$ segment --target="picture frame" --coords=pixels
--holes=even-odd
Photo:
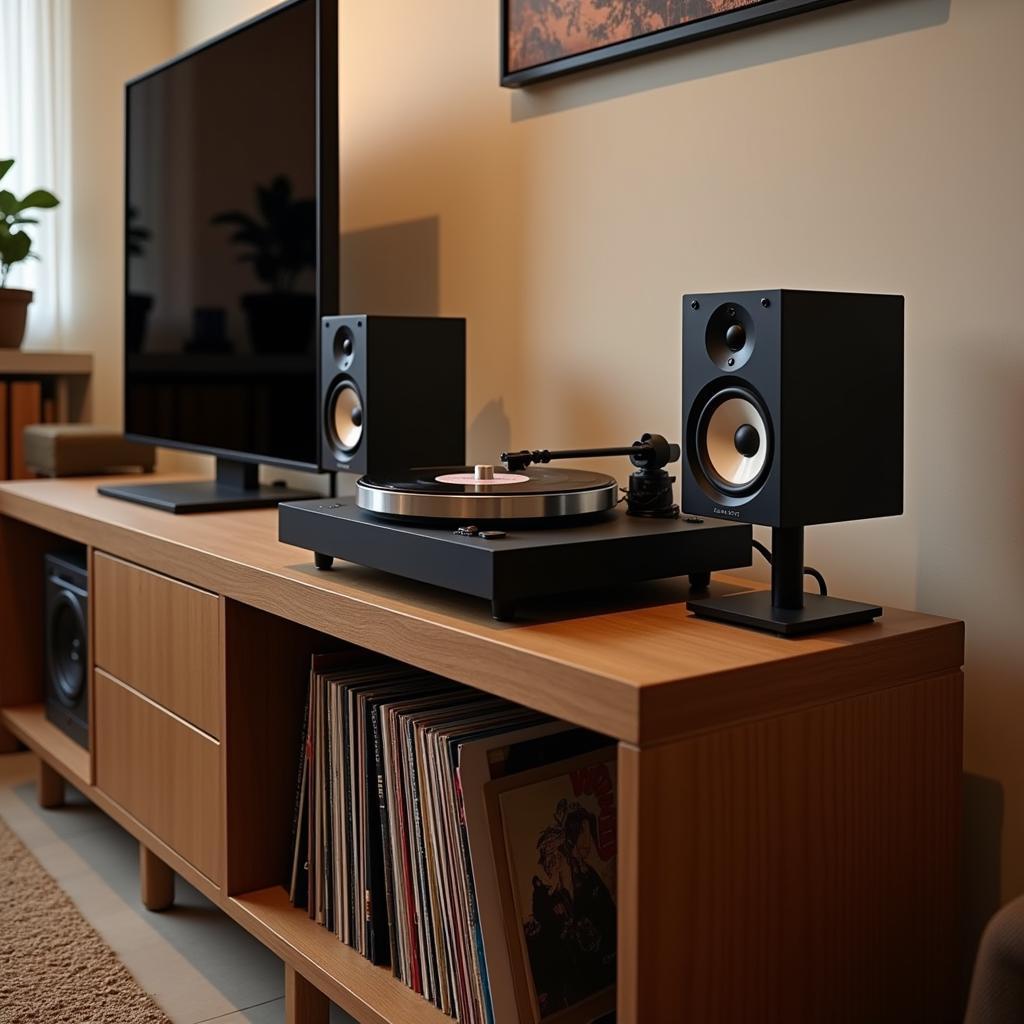
[[[546,10],[534,0],[501,0],[501,86],[515,88],[638,55],[842,3],[850,0],[724,0],[733,6],[727,10],[713,11],[712,0],[694,0],[682,5],[683,15],[662,14],[656,8],[668,7],[672,0],[615,0],[598,8],[592,0],[573,0],[599,18],[588,30],[579,29],[576,41],[569,40],[564,26],[552,22],[545,26]],[[647,15],[651,18],[678,17],[686,19],[659,28],[636,31],[636,24]],[[616,36],[602,41],[599,33],[608,32],[611,19]],[[630,18],[635,26],[623,34],[622,22]],[[559,0],[548,0],[552,20]],[[585,45],[589,31],[593,45]],[[700,7],[707,7],[707,13],[699,14]],[[547,35],[541,40],[537,35],[546,31]]]
[[[585,754],[499,779],[484,786],[492,844],[519,1024],[592,1024],[615,1009],[617,907],[615,893],[618,827],[617,754],[615,747],[603,747]],[[558,977],[561,988],[558,992],[545,991],[539,965],[546,965],[549,979]],[[574,967],[570,971],[558,960],[561,954]],[[561,860],[555,864],[548,847]],[[571,879],[572,893],[563,884]],[[553,924],[550,936],[544,930]]]

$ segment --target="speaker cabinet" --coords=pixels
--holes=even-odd
[[[787,527],[896,515],[903,511],[903,347],[904,299],[900,296],[777,290],[684,296],[683,311],[683,425],[687,456],[683,461],[682,506],[690,514],[720,516],[761,525]]]
[[[58,554],[47,554],[44,559],[45,587],[45,670],[44,687],[47,718],[83,747],[88,747],[88,600],[87,571],[84,553],[64,552]]]
[[[866,621],[882,613],[880,608],[803,594],[803,526],[895,515],[903,511],[904,305],[903,296],[778,290],[686,295],[683,300],[683,431],[686,453],[682,463],[682,507],[688,514],[720,517],[773,527],[772,595],[760,594],[689,602],[696,614],[785,633],[805,632]]]
[[[350,315],[325,317],[322,322],[320,372],[321,406],[320,435],[320,466],[326,470],[376,474],[422,466],[461,466],[465,464],[466,397],[465,326],[464,319]]]

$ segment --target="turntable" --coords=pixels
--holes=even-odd
[[[751,527],[683,517],[672,500],[672,478],[663,467],[679,458],[679,448],[658,435],[646,434],[631,447],[503,453],[501,466],[437,467],[360,478],[355,500],[316,499],[282,504],[279,509],[279,540],[313,551],[317,569],[329,570],[336,558],[490,600],[494,618],[511,619],[519,602],[534,597],[580,591],[687,574],[693,589],[707,588],[711,572],[751,565]],[[545,465],[554,460],[586,458],[627,454],[635,467],[624,497],[615,478],[601,473]]]

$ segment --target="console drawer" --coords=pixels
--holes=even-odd
[[[97,787],[142,823],[213,882],[219,883],[221,855],[221,772],[219,743],[99,669],[94,674],[94,742]]]
[[[217,596],[208,592],[99,552],[94,555],[93,590],[95,665],[217,739],[220,735],[220,610]]]

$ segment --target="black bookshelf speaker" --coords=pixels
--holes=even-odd
[[[320,371],[321,408],[320,429],[320,466],[326,470],[376,474],[422,466],[461,466],[465,464],[466,368],[465,319],[450,318],[349,315],[325,317],[322,321]]]
[[[807,613],[803,594],[802,533],[804,526],[901,514],[903,506],[904,304],[903,296],[781,290],[685,295],[683,301],[683,430],[686,452],[682,465],[682,506],[688,514],[720,517],[773,527],[773,589],[772,607],[801,613],[790,623],[764,625],[785,633],[837,625],[823,610],[820,623]],[[694,601],[694,611],[708,613],[708,604]]]
[[[45,585],[45,662],[44,683],[46,715],[49,720],[82,746],[88,747],[88,600],[87,569],[84,555],[77,552],[46,554],[44,561]]]

